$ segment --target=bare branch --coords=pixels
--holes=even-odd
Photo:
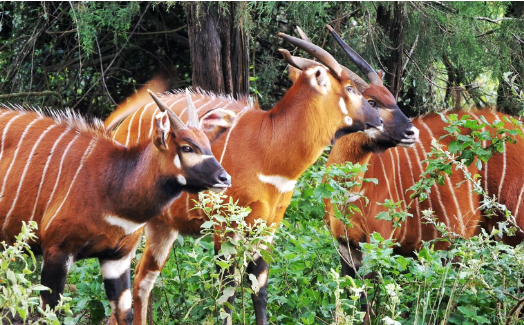
[[[496,19],[492,19],[487,17],[475,17],[476,20],[487,21],[493,23],[500,23],[501,21],[508,20],[514,20],[517,18],[508,17],[504,17]]]
[[[412,47],[410,51],[408,52],[406,48],[404,51],[405,53],[407,58],[402,68],[402,71],[405,71],[406,69],[406,67],[410,60],[411,56],[413,53],[416,46],[418,42],[419,36],[418,32],[417,35]]]
[[[6,99],[22,97],[31,97],[46,96],[44,97],[50,96],[54,96],[58,98],[59,102],[60,108],[62,108],[62,97],[59,92],[53,91],[43,91],[41,92],[22,92],[10,94],[0,94],[0,99]]]

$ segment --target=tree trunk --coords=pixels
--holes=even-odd
[[[192,84],[194,88],[199,87],[205,90],[236,96],[249,94],[249,62],[248,39],[243,27],[239,12],[246,4],[235,2],[210,3],[202,2],[192,2],[185,5],[187,19],[192,69]]]
[[[403,85],[402,79],[403,73],[403,63],[405,43],[405,38],[407,27],[406,4],[402,2],[395,2],[392,9],[388,6],[379,6],[377,10],[377,21],[391,41],[391,48],[389,58],[383,58],[384,65],[387,69],[385,78],[391,92],[397,100]]]
[[[511,88],[501,76],[499,79],[499,86],[497,90],[497,108],[499,111],[511,114],[516,115],[523,109],[523,104],[514,96]],[[514,50],[512,57],[512,64],[508,67],[508,71],[518,74],[514,81],[518,85],[523,85],[524,77],[524,64],[519,60],[524,50],[524,46],[520,43]],[[509,17],[520,18],[524,16],[524,2],[518,2],[512,1],[506,16]],[[515,54],[516,51],[519,54]]]

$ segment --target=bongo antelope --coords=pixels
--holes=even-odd
[[[106,292],[111,305],[113,315],[118,324],[132,323],[130,280],[130,263],[139,242],[142,227],[152,218],[157,216],[184,191],[193,193],[207,189],[223,190],[230,185],[230,177],[212,154],[209,141],[199,126],[197,113],[188,96],[187,111],[189,118],[187,125],[153,95],[160,111],[153,116],[150,136],[139,143],[123,146],[111,139],[99,121],[90,124],[73,113],[52,113],[53,117],[46,116],[41,112],[4,108],[0,109],[0,228],[0,239],[12,243],[19,232],[23,222],[34,221],[38,223],[37,240],[30,245],[43,255],[41,283],[52,290],[41,292],[42,306],[55,307],[64,288],[67,274],[72,263],[83,258],[99,258]]]
[[[353,81],[332,56],[319,47],[287,35],[281,34],[284,39],[316,56],[322,63],[304,70],[296,79],[294,84],[280,101],[268,112],[252,106],[246,98],[236,101],[220,96],[198,93],[193,94],[203,128],[207,130],[215,154],[233,177],[232,187],[225,192],[241,205],[251,207],[252,211],[247,218],[248,223],[260,218],[277,228],[290,201],[297,178],[320,156],[326,146],[344,134],[365,130],[371,137],[380,136],[382,124],[377,112],[361,96]],[[135,271],[134,298],[135,324],[146,324],[147,300],[155,280],[167,259],[172,244],[178,235],[200,235],[200,226],[205,220],[204,214],[192,209],[194,196],[183,195],[163,214],[146,224],[146,248]],[[114,125],[127,116],[114,134],[115,139],[122,142],[141,141],[149,132],[154,109],[146,106],[132,113],[117,110],[105,125]],[[249,266],[248,271],[257,277],[261,289],[253,298],[256,312],[257,324],[267,324],[266,314],[268,265],[260,256]],[[165,97],[166,105],[185,119],[185,111],[179,107],[180,95],[176,93]],[[220,243],[215,241],[215,251],[220,250]],[[288,61],[287,51],[282,50]],[[233,304],[234,296],[228,301]],[[214,123],[218,119],[222,123]]]

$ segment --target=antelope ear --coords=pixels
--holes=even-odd
[[[152,139],[155,146],[161,150],[168,149],[167,140],[170,133],[170,121],[167,112],[160,112],[155,116],[156,124],[155,132],[153,132]]]
[[[325,68],[318,66],[317,67],[311,68],[304,71],[305,77],[309,82],[310,86],[320,94],[325,96],[328,92],[328,90],[331,86],[327,71]]]
[[[380,69],[378,71],[377,69],[377,74],[379,77],[381,81],[383,81],[384,73],[384,71]]]
[[[301,70],[294,67],[290,65],[289,64],[288,69],[289,74],[288,76],[290,80],[294,83],[295,83],[298,78],[301,74],[302,72]]]
[[[200,127],[206,134],[208,138],[211,143],[215,141],[221,134],[231,127],[236,117],[236,113],[230,110],[218,108],[208,112],[201,118],[200,123]]]

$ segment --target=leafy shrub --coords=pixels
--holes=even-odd
[[[36,222],[32,221],[28,224],[23,222],[21,233],[15,237],[16,241],[12,246],[8,246],[5,242],[1,242],[2,250],[0,253],[0,320],[2,324],[7,323],[11,324],[13,319],[18,315],[23,320],[24,324],[29,320],[29,324],[48,324],[57,325],[61,323],[55,312],[62,312],[67,315],[71,314],[69,303],[67,303],[68,299],[63,297],[54,311],[50,310],[48,305],[44,311],[40,306],[39,292],[49,288],[38,284],[33,284],[29,278],[37,269],[37,265],[35,257],[30,248],[28,241],[36,239],[34,232],[37,227]],[[61,321],[65,324],[71,324],[72,320],[70,317],[66,317]],[[36,310],[40,316],[37,316],[36,320],[32,320],[32,315]]]

